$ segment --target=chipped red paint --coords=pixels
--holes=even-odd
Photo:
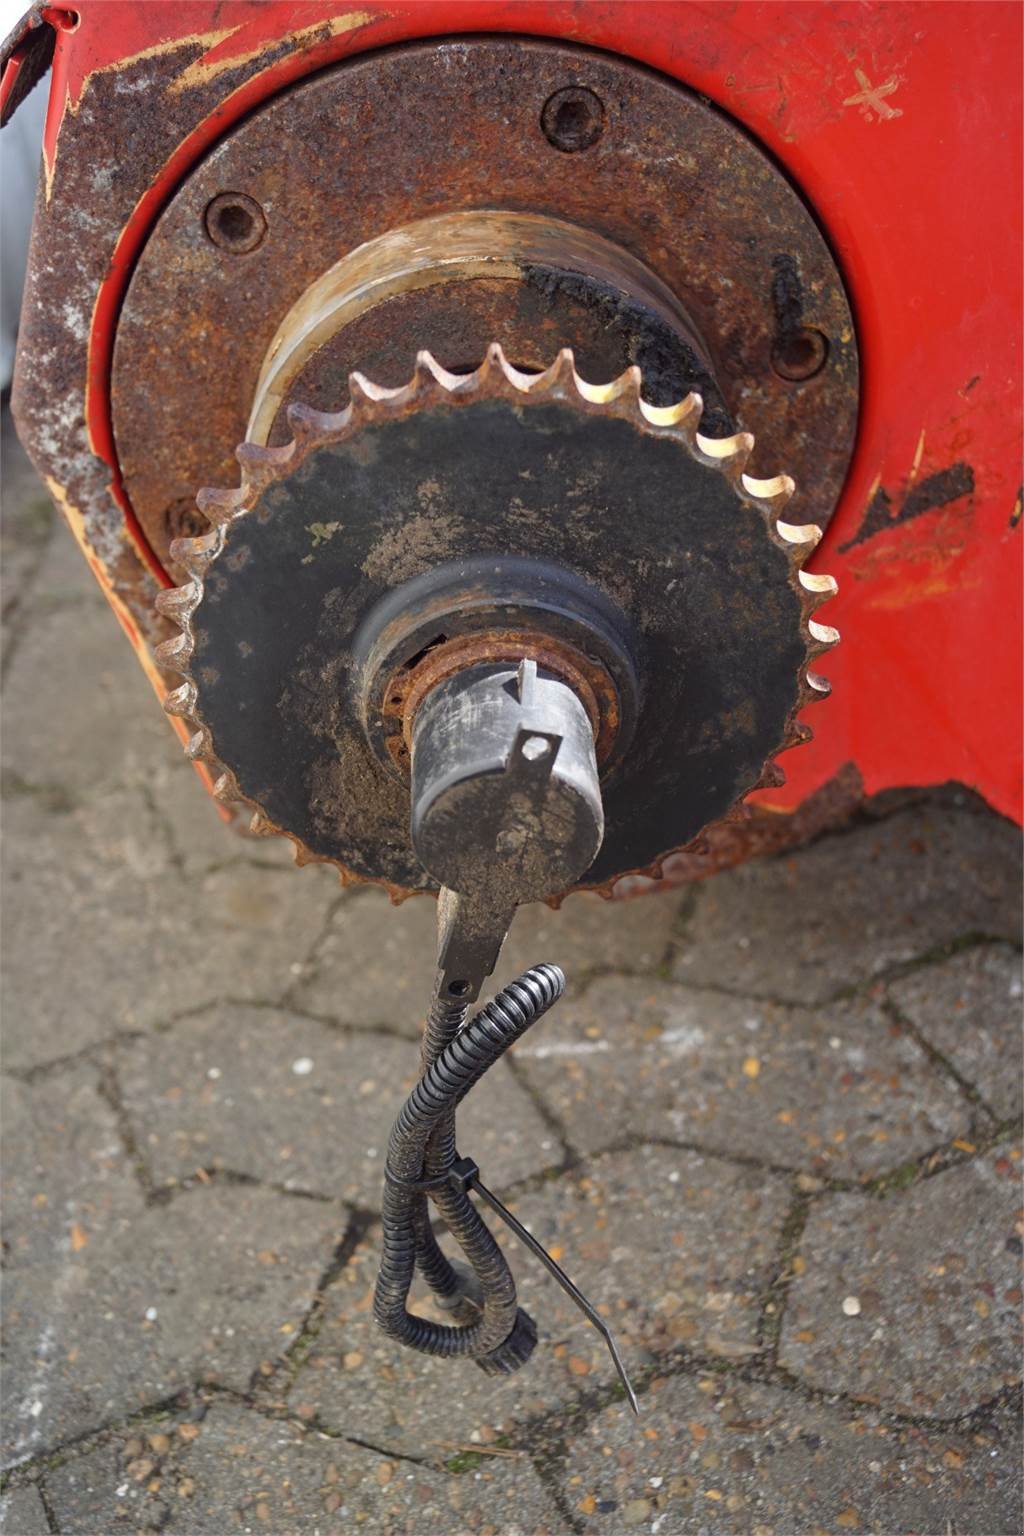
[[[868,795],[890,786],[959,780],[976,788],[1001,812],[1020,817],[1019,707],[1021,696],[1019,525],[1011,527],[1019,480],[1021,158],[1020,7],[1015,3],[817,4],[527,0],[331,5],[257,0],[79,1],[80,25],[58,34],[45,154],[52,171],[67,113],[75,113],[92,73],[193,36],[209,38],[196,68],[213,70],[307,30],[297,47],[282,48],[190,133],[156,176],[125,227],[92,315],[87,422],[120,490],[109,412],[110,360],[118,310],[137,255],[157,214],[190,166],[257,102],[332,60],[407,39],[496,30],[557,37],[629,55],[705,94],[748,127],[786,167],[818,213],[843,267],[857,317],[864,378],[859,444],[846,491],[814,563],[838,576],[841,594],[827,614],[846,637],[824,666],[835,687],[831,702],[814,716],[815,742],[786,758],[788,786],[759,796],[762,803],[790,809],[848,763],[857,763]],[[968,467],[972,490],[857,540],[880,489],[894,508],[905,507],[914,486],[957,465]],[[157,567],[121,491],[121,506],[147,564]]]

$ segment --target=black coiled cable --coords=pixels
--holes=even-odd
[[[386,1334],[419,1351],[440,1356],[472,1355],[486,1370],[511,1371],[526,1358],[537,1335],[530,1318],[517,1307],[514,1279],[500,1250],[467,1194],[446,1179],[455,1161],[455,1109],[476,1082],[562,995],[566,979],[555,965],[534,967],[504,989],[467,1024],[464,1009],[437,999],[432,1009],[423,1046],[424,1071],[402,1109],[390,1134],[383,1204],[382,1256],[374,1300],[374,1316]],[[441,1325],[408,1313],[406,1303],[417,1263],[434,1292],[445,1301],[462,1295],[461,1279],[439,1248],[430,1226],[425,1193],[413,1186],[430,1181],[429,1195],[469,1262],[481,1291],[480,1307],[461,1302],[452,1313],[460,1326]]]

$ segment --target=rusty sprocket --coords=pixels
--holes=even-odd
[[[750,791],[784,782],[776,756],[811,736],[799,713],[829,687],[807,664],[839,638],[813,615],[837,590],[833,578],[803,569],[821,530],[783,519],[794,488],[787,475],[755,481],[744,470],[754,444],[749,432],[716,439],[700,434],[701,397],[658,408],[643,400],[640,370],[632,367],[608,385],[581,380],[566,349],[543,374],[523,374],[493,345],[475,373],[451,374],[422,352],[410,383],[392,390],[352,374],[349,405],[335,415],[290,407],[291,442],[275,447],[240,445],[241,484],[233,490],[203,490],[197,500],[212,529],[174,544],[173,554],[189,578],[157,599],[159,610],[181,628],[158,652],[162,666],[183,678],[164,706],[190,725],[189,755],[212,766],[218,799],[249,807],[253,832],[290,837],[297,862],[332,862],[343,879],[380,882],[396,900],[431,887],[408,842],[408,788],[368,742],[359,636],[368,611],[447,564],[504,556],[569,565],[618,609],[635,639],[640,685],[633,742],[606,775],[606,843],[581,887],[608,895],[623,876],[659,876],[665,858],[697,847],[708,828],[736,816]],[[512,634],[467,587],[468,631],[437,636],[431,653],[479,633]]]

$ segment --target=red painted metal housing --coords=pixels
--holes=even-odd
[[[821,665],[834,685],[832,700],[814,714],[815,741],[785,758],[788,785],[758,797],[763,804],[790,809],[852,761],[867,791],[956,780],[975,788],[1000,812],[1020,818],[1021,628],[1020,624],[1021,8],[1016,3],[814,4],[539,0],[328,4],[270,0],[78,1],[76,22],[65,13],[56,46],[44,153],[50,176],[96,73],[192,41],[190,71],[206,82],[248,58],[260,61],[179,143],[128,217],[93,306],[88,347],[87,424],[92,449],[109,464],[112,489],[143,561],[165,583],[120,486],[108,396],[118,311],[136,258],[163,205],[198,159],[262,100],[328,63],[407,39],[503,31],[558,38],[628,55],[701,92],[749,129],[782,164],[815,210],[841,265],[854,304],[862,362],[863,394],[857,452],[842,501],[813,564],[839,578],[840,596],[826,612],[845,640]]]

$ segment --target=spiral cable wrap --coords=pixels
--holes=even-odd
[[[508,1372],[524,1362],[537,1338],[533,1322],[517,1306],[514,1280],[502,1253],[466,1192],[446,1179],[455,1163],[455,1109],[486,1071],[561,997],[566,980],[556,965],[533,967],[499,993],[467,1023],[464,1009],[436,998],[429,1017],[422,1052],[424,1071],[402,1108],[390,1134],[382,1217],[382,1254],[374,1301],[374,1316],[385,1333],[412,1348],[437,1356],[472,1356],[488,1372]],[[468,1261],[479,1289],[480,1303],[469,1299],[464,1282],[441,1250],[430,1228],[427,1192]],[[417,1264],[438,1298],[452,1310],[457,1326],[438,1324],[407,1312],[406,1303]],[[429,1192],[411,1186],[429,1181]]]

